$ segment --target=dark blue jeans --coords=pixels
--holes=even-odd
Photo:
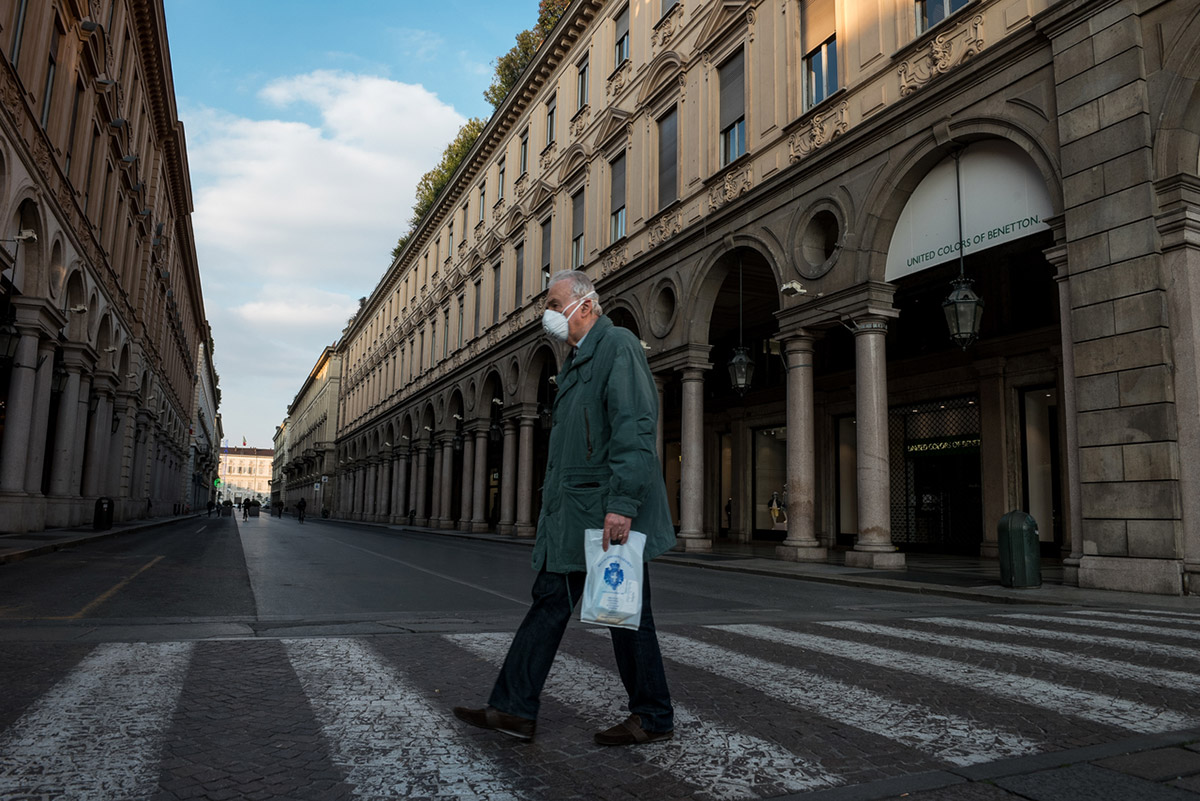
[[[539,698],[575,604],[582,596],[586,573],[551,573],[543,569],[539,572],[532,589],[533,602],[514,638],[489,700],[490,705],[506,713],[536,720],[539,710]],[[640,628],[636,630],[609,628],[618,670],[629,697],[629,711],[640,716],[643,729],[657,732],[674,730],[673,711],[652,614],[648,565],[643,565],[643,604]]]

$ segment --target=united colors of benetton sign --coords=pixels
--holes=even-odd
[[[957,258],[960,251],[967,255],[1018,239],[1048,228],[1047,218],[1054,214],[1051,200],[1042,178],[1031,159],[1016,145],[999,139],[972,144],[960,156],[962,196],[962,235],[960,240],[954,158],[947,158],[934,167],[916,188],[901,214],[889,247],[884,279],[893,280]]]

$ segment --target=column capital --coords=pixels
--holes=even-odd
[[[55,307],[49,300],[25,296],[11,297],[11,303],[15,313],[15,325],[19,331],[57,339],[58,334],[67,324],[65,313]]]

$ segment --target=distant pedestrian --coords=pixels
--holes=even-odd
[[[207,517],[211,517],[216,505],[211,499],[207,504]]]
[[[247,522],[249,515],[249,501],[243,501],[242,506],[242,513],[243,515],[242,519]]]
[[[674,545],[675,537],[657,451],[658,392],[638,337],[603,315],[595,288],[584,272],[569,271],[556,274],[548,289],[542,326],[550,336],[574,346],[558,375],[543,500],[533,555],[533,568],[538,571],[532,590],[533,602],[515,636],[485,709],[454,708],[455,716],[469,724],[529,741],[534,737],[540,695],[576,601],[582,596],[586,571],[584,529],[603,528],[603,547],[627,542],[631,528],[646,534],[645,561],[662,554]],[[598,745],[628,745],[661,741],[673,737],[673,710],[652,615],[648,565],[644,562],[641,576],[643,604],[639,629],[611,628],[610,633],[619,674],[629,695],[629,718],[593,736]]]
[[[296,504],[298,522],[303,524],[305,516],[306,501],[302,496]]]

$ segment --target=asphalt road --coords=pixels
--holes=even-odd
[[[514,630],[525,611],[533,578],[528,547],[311,519],[305,522],[264,516],[244,521],[238,518],[200,517],[11,564],[0,571],[0,637],[48,638],[74,637],[127,639],[134,628],[141,639],[300,634],[356,634],[407,631]],[[897,615],[958,611],[987,604],[709,570],[657,563],[650,570],[656,618],[661,625],[841,619],[848,614]]]
[[[903,797],[917,801],[1177,801],[1200,798],[1200,609],[1003,605],[660,563],[651,568],[655,613],[676,712],[676,738],[647,747],[607,749],[592,744],[592,733],[625,717],[625,698],[603,628],[570,626],[542,697],[536,740],[529,745],[463,725],[450,714],[454,704],[482,705],[522,615],[533,576],[526,545],[333,522],[262,517],[189,519],[0,566],[0,799],[295,800],[434,798],[624,801],[639,799],[858,801]]]

